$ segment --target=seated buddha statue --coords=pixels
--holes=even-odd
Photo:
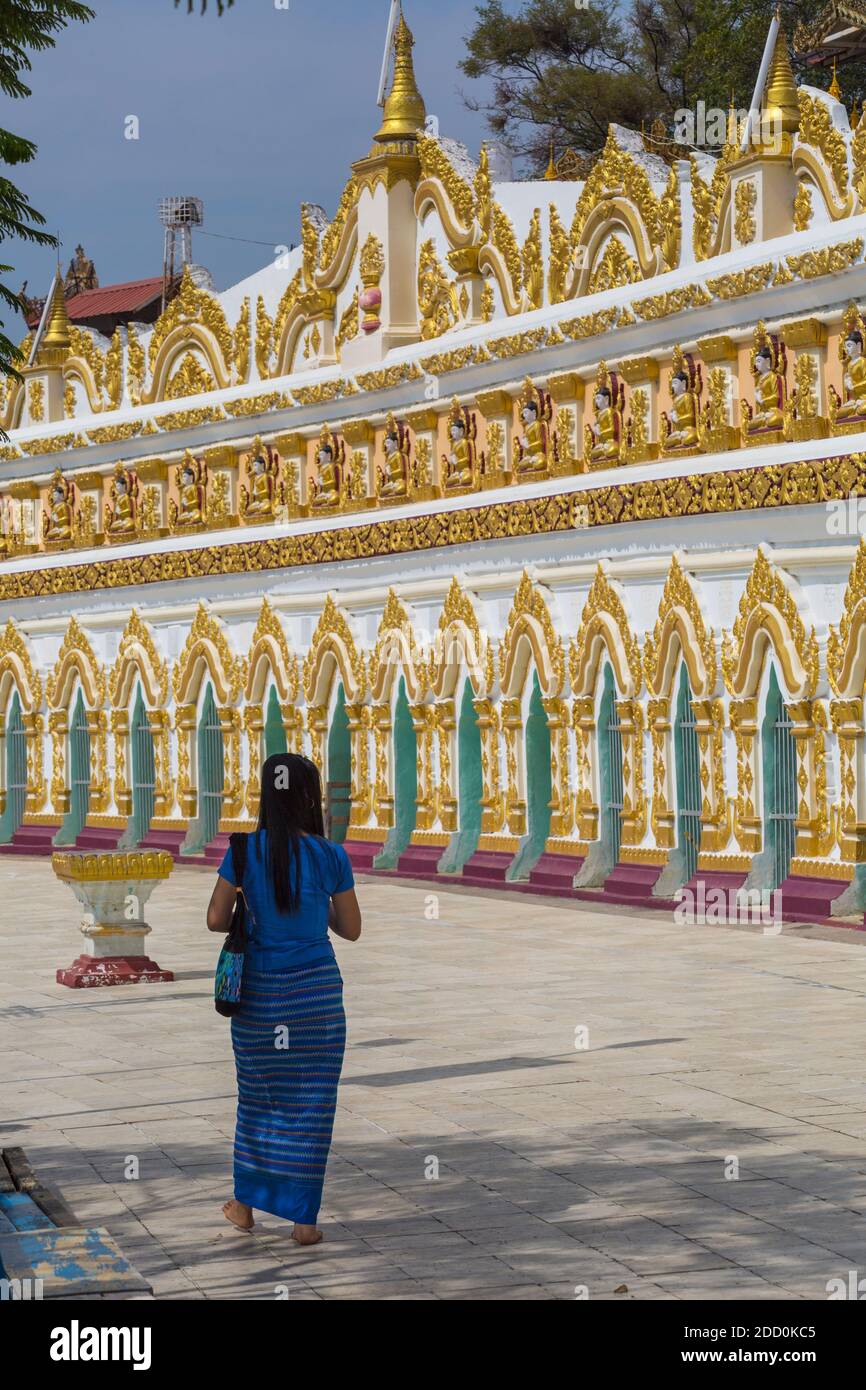
[[[387,418],[384,442],[385,465],[379,467],[379,483],[378,494],[380,499],[387,500],[406,499],[409,494],[409,480],[411,476],[411,441],[408,428],[403,421],[397,421],[392,412]]]
[[[445,491],[475,486],[477,477],[477,455],[476,448],[477,422],[474,413],[459,403],[455,397],[452,404],[449,420],[449,434],[452,448],[449,454],[442,456]]]
[[[671,413],[663,412],[661,418],[661,454],[666,455],[693,452],[698,450],[701,379],[700,367],[689,354],[683,353],[677,346],[674,351],[674,367],[669,380],[671,403]]]
[[[207,466],[203,459],[197,459],[187,450],[183,461],[176,471],[176,480],[179,497],[178,505],[172,504],[170,511],[170,522],[173,530],[201,526],[206,520]]]
[[[114,539],[134,538],[137,530],[137,502],[138,484],[137,475],[131,470],[125,468],[120,464],[116,464],[110,488],[110,499],[105,508],[105,530],[109,538]]]
[[[840,356],[843,368],[843,396],[841,400],[831,387],[831,421],[842,423],[866,420],[866,358],[864,354],[864,339],[862,325],[856,306],[850,306],[846,318],[847,333],[840,346]]]
[[[263,443],[258,436],[254,442],[252,453],[246,464],[248,487],[241,487],[240,510],[245,520],[273,520],[276,516],[279,503],[279,460]]]
[[[335,438],[326,423],[322,429],[316,455],[316,475],[311,484],[311,506],[317,510],[331,509],[339,506],[342,499],[343,470],[345,461],[345,443]]]
[[[73,541],[73,515],[74,487],[71,481],[64,478],[59,469],[54,471],[46,501],[46,508],[43,512],[43,538],[46,543],[52,545],[64,544]]]
[[[517,476],[549,472],[552,458],[552,442],[550,426],[552,415],[552,402],[548,393],[537,387],[527,378],[520,401],[520,414],[525,432],[523,436],[516,437],[514,443],[514,466]]]
[[[745,401],[741,401],[741,430],[743,443],[758,442],[769,433],[781,432],[784,427],[784,413],[787,396],[786,370],[787,364],[784,343],[778,336],[768,334],[760,322],[755,330],[755,344],[752,354],[751,368],[755,386],[755,408]]]
[[[624,389],[623,384],[616,375],[610,374],[603,361],[599,368],[594,399],[595,420],[586,426],[584,434],[585,444],[584,453],[587,466],[593,468],[619,464],[622,458]]]

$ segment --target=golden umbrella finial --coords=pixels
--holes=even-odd
[[[829,95],[835,99],[840,100],[842,95],[837,76],[837,66],[835,57],[833,61],[832,78],[829,90]]]
[[[549,163],[545,175],[545,180],[554,181],[557,179],[557,174],[554,157],[554,142],[551,137],[550,144],[550,154]]]

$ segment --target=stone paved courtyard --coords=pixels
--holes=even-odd
[[[350,1042],[322,1215],[327,1241],[312,1252],[294,1247],[286,1224],[261,1215],[253,1237],[232,1232],[218,1210],[230,1188],[234,1079],[228,1025],[211,1008],[211,974],[218,943],[202,925],[212,877],[183,868],[151,900],[152,956],[176,973],[176,983],[81,993],[56,986],[53,973],[79,953],[76,905],[43,861],[0,861],[0,1144],[23,1146],[40,1176],[59,1190],[82,1222],[106,1226],[161,1298],[338,1299],[573,1299],[580,1288],[600,1299],[825,1298],[827,1280],[866,1272],[866,1105],[863,935],[848,930],[788,929],[779,938],[747,930],[676,926],[667,916],[442,890],[437,921],[425,918],[427,886],[361,881],[366,933],[357,947],[337,943],[346,982]],[[139,1160],[139,1180],[124,1177],[129,1157]]]

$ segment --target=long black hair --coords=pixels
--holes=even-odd
[[[297,913],[300,903],[301,863],[301,838],[306,835],[324,839],[324,826],[321,779],[316,764],[299,754],[286,753],[271,756],[264,763],[261,780],[261,794],[258,829],[266,832],[268,870],[273,886],[278,909],[285,913]]]

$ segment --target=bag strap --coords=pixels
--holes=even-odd
[[[246,867],[248,844],[249,835],[239,832],[235,832],[230,835],[230,843],[236,887],[242,888]]]

